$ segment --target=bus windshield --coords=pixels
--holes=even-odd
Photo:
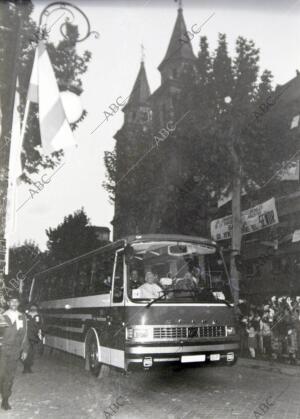
[[[206,303],[217,303],[232,302],[229,284],[224,267],[223,261],[216,247],[206,244],[186,242],[162,241],[152,242],[133,243],[133,255],[127,264],[128,272],[128,295],[133,301],[138,302],[155,299],[159,303],[189,302]]]

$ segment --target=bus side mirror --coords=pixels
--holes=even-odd
[[[130,263],[132,260],[134,256],[134,251],[133,247],[129,244],[127,244],[124,250],[125,259],[126,263]]]

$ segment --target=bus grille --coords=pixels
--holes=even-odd
[[[225,326],[202,326],[198,327],[154,327],[153,332],[153,339],[175,339],[194,338],[198,338],[221,337],[225,337],[226,333]]]

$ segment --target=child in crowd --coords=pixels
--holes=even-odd
[[[248,334],[248,344],[250,355],[253,358],[255,358],[256,354],[257,344],[257,333],[256,331],[253,323],[250,323],[249,327],[247,328],[246,329],[246,330]]]

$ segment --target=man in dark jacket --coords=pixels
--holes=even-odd
[[[28,353],[26,359],[23,361],[24,367],[23,373],[32,373],[32,368],[34,360],[34,356],[36,351],[36,348],[40,342],[41,338],[41,327],[38,314],[37,307],[33,305],[27,312],[26,310],[27,318],[27,334],[29,347],[28,348]]]
[[[0,390],[2,397],[2,403],[1,405],[2,409],[7,410],[11,409],[9,402],[9,397],[11,396],[13,383],[19,358],[23,360],[26,358],[28,349],[27,330],[27,321],[25,315],[18,311],[19,305],[19,299],[17,294],[12,294],[9,299],[9,309],[2,315],[7,325],[5,328],[2,340],[1,354],[0,359]]]

